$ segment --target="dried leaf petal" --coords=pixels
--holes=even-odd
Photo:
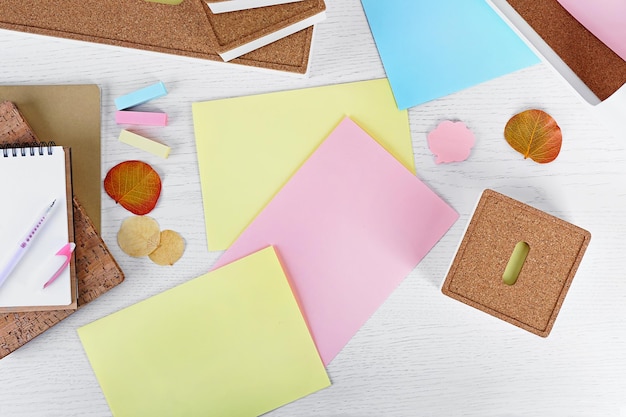
[[[541,110],[531,109],[520,113],[512,117],[505,126],[504,134],[505,138],[512,148],[522,154],[525,158],[529,157],[539,163],[547,163],[553,161],[558,155],[561,149],[562,139],[561,129],[550,115]]]
[[[144,215],[150,212],[155,207],[161,192],[161,180],[157,172],[149,165],[140,161],[133,160],[123,162],[110,169],[105,178],[104,183],[105,192],[118,203],[134,214],[139,215]]]
[[[184,240],[179,233],[171,230],[165,230],[161,232],[159,245],[154,251],[149,254],[149,258],[155,263],[159,265],[172,265],[181,258],[184,252],[185,246]]]
[[[153,252],[158,247],[160,240],[160,226],[153,218],[145,216],[134,216],[128,218],[123,221],[117,235],[118,244],[123,251],[130,256],[135,257],[141,257],[146,256]]]

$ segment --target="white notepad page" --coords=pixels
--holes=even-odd
[[[69,240],[68,228],[65,150],[59,146],[38,146],[30,148],[0,149],[0,271],[4,268],[7,262],[15,252],[20,241],[43,211],[52,201],[56,200],[47,220],[15,268],[0,288],[0,307],[67,306],[72,303],[71,279],[69,266],[51,285],[44,289],[43,286],[59,266],[58,259],[55,255]]]

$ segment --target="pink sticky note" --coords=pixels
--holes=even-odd
[[[456,212],[350,119],[345,118],[269,203],[217,262],[215,269],[273,244],[286,271],[324,363],[328,364],[406,276],[446,232],[458,217]]]
[[[455,122],[446,120],[442,122],[432,131],[427,135],[428,144],[431,151],[436,157],[436,163],[457,162],[464,161],[469,157],[471,149],[475,142],[475,136],[462,121]]]
[[[151,125],[152,126],[167,126],[167,114],[158,112],[148,112],[132,111],[122,110],[116,112],[115,116],[117,125],[118,124]]]
[[[606,45],[623,59],[626,60],[626,1],[622,0],[558,0],[561,5],[577,20]]]

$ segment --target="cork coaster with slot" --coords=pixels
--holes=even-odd
[[[483,192],[442,287],[442,292],[446,295],[542,337],[549,335],[568,290],[591,238],[591,234],[586,230],[492,190],[487,189]],[[514,282],[506,282],[515,251],[523,245],[526,249],[526,254],[519,264]]]

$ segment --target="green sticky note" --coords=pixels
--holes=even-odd
[[[274,250],[269,247],[151,298],[78,329],[78,334],[113,414],[117,417],[162,416],[257,416],[330,385],[328,377]]]
[[[350,117],[409,170],[415,174],[413,147],[407,112],[397,109],[387,78],[357,82],[194,103],[192,107],[199,169],[200,173],[208,244],[209,250],[226,250],[304,162],[345,117]]]

